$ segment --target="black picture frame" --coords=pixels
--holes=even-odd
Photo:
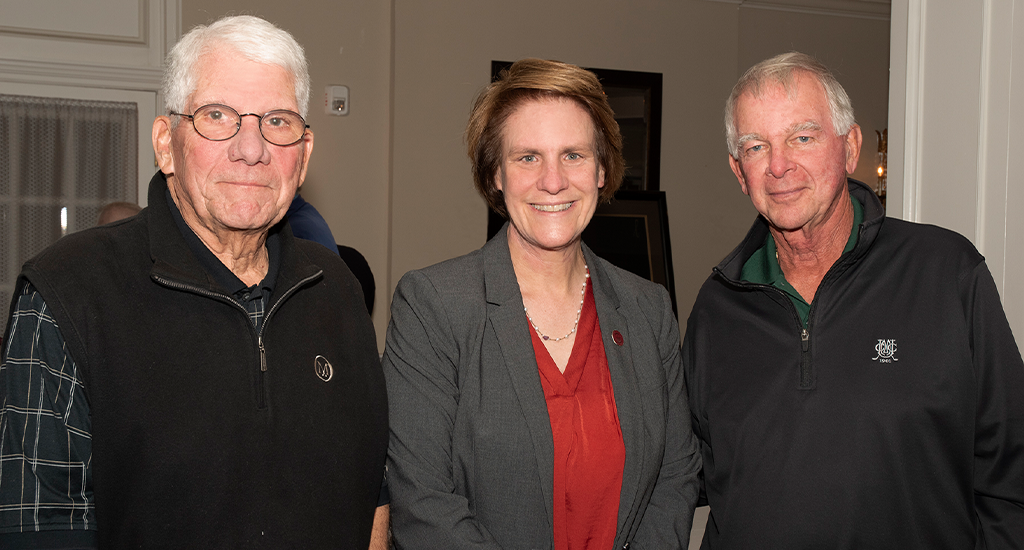
[[[673,312],[678,315],[675,290],[666,197],[665,191],[638,191],[624,190],[617,193],[613,201],[599,206],[583,234],[583,241],[600,257],[619,267],[665,287],[670,295]]]

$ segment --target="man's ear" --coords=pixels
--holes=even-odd
[[[741,190],[744,194],[749,196],[748,188],[745,179],[740,162],[730,154],[728,155],[730,166],[735,176],[736,176],[741,187]]]
[[[855,170],[857,166],[862,145],[862,132],[860,126],[855,123],[845,137],[846,147],[846,170],[848,174],[852,174]]]
[[[312,129],[307,129],[302,139],[303,155],[302,165],[299,177],[298,184],[299,188],[303,184],[308,168],[308,164],[312,151],[314,143],[314,135]]]
[[[168,116],[159,116],[154,120],[152,134],[153,147],[156,157],[156,161],[162,173],[169,175],[174,173],[174,166],[173,157],[171,153],[172,123]]]

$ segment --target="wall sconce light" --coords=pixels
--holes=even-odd
[[[887,128],[880,131],[876,130],[878,144],[877,161],[877,183],[875,189],[875,193],[879,198],[884,209],[886,205],[887,158]]]

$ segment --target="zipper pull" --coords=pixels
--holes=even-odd
[[[801,339],[802,351],[807,352],[809,347],[809,333],[807,329],[803,327],[801,334]]]
[[[262,340],[262,336],[258,336],[258,345],[260,353],[260,362],[261,360],[260,368],[261,372],[266,372],[267,368],[266,361],[265,350],[264,345]]]

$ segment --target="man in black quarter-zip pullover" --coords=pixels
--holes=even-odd
[[[702,442],[703,497],[711,508],[702,548],[870,549],[1012,549],[1024,542],[1024,367],[985,261],[965,238],[948,230],[885,218],[882,205],[868,187],[847,177],[856,167],[862,139],[848,96],[828,70],[809,56],[789,52],[752,67],[735,86],[725,109],[730,162],[741,187],[760,214],[746,238],[714,271],[702,287],[688,321],[683,357],[694,431]]]
[[[0,548],[344,548],[368,549],[381,491],[388,435],[386,394],[371,324],[356,280],[337,254],[314,242],[294,238],[283,218],[306,172],[314,138],[305,121],[310,82],[303,50],[291,35],[260,18],[238,15],[190,30],[168,55],[163,94],[167,110],[154,121],[153,142],[160,170],[150,182],[147,208],[133,218],[66,236],[25,264],[13,297],[0,377]]]

